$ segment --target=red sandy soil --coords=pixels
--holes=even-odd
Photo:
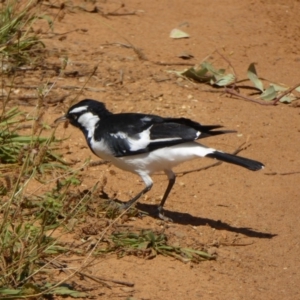
[[[182,244],[193,247],[203,244],[210,245],[218,259],[197,264],[180,262],[169,257],[158,256],[150,261],[130,255],[118,260],[114,255],[98,259],[86,272],[90,274],[134,283],[134,287],[126,287],[115,284],[109,289],[93,282],[77,281],[79,285],[92,287],[91,295],[98,299],[203,299],[300,299],[300,225],[299,221],[300,209],[300,119],[299,100],[291,104],[261,105],[226,95],[223,90],[185,80],[168,71],[182,70],[202,61],[210,55],[215,67],[228,67],[227,62],[217,53],[216,49],[231,62],[239,79],[247,78],[246,70],[251,62],[255,62],[259,75],[272,81],[292,86],[300,82],[300,26],[299,20],[300,2],[295,0],[275,1],[231,0],[149,1],[127,0],[122,8],[120,1],[74,1],[90,11],[97,5],[100,12],[94,13],[66,6],[54,24],[53,32],[44,41],[49,51],[49,59],[60,64],[59,57],[68,56],[67,72],[77,71],[74,77],[67,74],[58,80],[54,73],[50,81],[56,81],[55,89],[49,95],[50,100],[65,96],[61,103],[49,106],[47,112],[49,123],[63,114],[79,91],[65,89],[66,86],[81,87],[89,77],[94,67],[99,66],[78,99],[89,98],[102,100],[112,112],[140,112],[179,117],[184,116],[206,124],[220,124],[239,133],[204,140],[203,144],[233,153],[244,141],[249,145],[240,155],[261,161],[267,166],[263,171],[255,172],[224,163],[214,168],[179,176],[165,207],[166,214],[175,221],[167,226],[151,216],[128,221],[128,225],[143,228],[160,229],[165,225],[165,232]],[[138,177],[108,165],[89,168],[84,174],[85,179],[80,189],[91,187],[103,176],[107,177],[106,193],[110,196],[125,201],[144,187]],[[72,127],[60,128],[60,136],[71,136],[65,143],[70,147],[66,159],[75,158],[82,162],[89,156],[97,160],[87,148],[82,133]],[[160,200],[167,184],[166,176],[156,175],[153,189],[140,200],[139,208],[151,211]],[[212,162],[208,158],[183,164],[176,172],[202,167]],[[168,36],[173,28],[178,28],[190,34],[190,39],[173,40]],[[133,49],[122,44],[132,45],[142,51],[145,59],[140,59]],[[42,81],[34,73],[25,79],[33,84]],[[184,52],[194,55],[192,59],[184,60],[177,57]],[[48,8],[48,12],[55,16],[59,9]],[[120,15],[106,14],[117,10]]]

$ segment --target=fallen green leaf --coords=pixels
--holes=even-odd
[[[279,92],[285,91],[289,88],[287,87],[285,87],[274,83],[270,83],[270,86],[273,86],[276,91]]]
[[[202,83],[206,83],[210,81],[211,77],[212,76],[207,75],[208,70],[206,68],[202,68],[198,70],[197,70],[192,67],[193,68],[188,69],[181,73],[181,75],[187,78],[192,79],[198,82]]]
[[[262,92],[264,91],[264,89],[262,81],[258,78],[254,63],[251,63],[248,68],[247,73],[247,75],[249,79],[254,85],[254,86]]]
[[[175,28],[175,29],[172,30],[170,34],[170,38],[177,39],[188,38],[190,37],[189,34],[188,34],[181,30]]]
[[[260,96],[261,99],[269,101],[275,99],[277,95],[277,93],[274,87],[273,86],[269,86]]]
[[[232,83],[234,82],[235,78],[236,77],[232,74],[228,74],[221,77],[220,75],[218,79],[217,77],[215,81],[211,80],[211,84],[214,84],[220,86],[227,86]]]
[[[292,101],[296,99],[296,97],[292,95],[286,95],[282,97],[279,101],[282,103],[291,103]]]

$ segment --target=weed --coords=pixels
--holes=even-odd
[[[126,255],[134,255],[145,258],[150,259],[155,257],[159,254],[166,256],[171,256],[175,258],[185,262],[189,261],[198,262],[204,260],[208,260],[216,258],[210,255],[204,251],[187,248],[176,246],[169,245],[167,241],[167,236],[163,233],[157,233],[150,230],[142,230],[138,233],[132,232],[117,232],[112,234],[111,239],[114,245],[112,248],[117,253],[120,258]]]
[[[47,19],[49,25],[51,26],[51,20],[44,16],[38,16],[37,11],[39,1],[30,0],[26,1],[9,0],[7,1],[1,1],[0,22],[0,50],[2,71],[7,72],[13,71],[15,67],[17,67],[25,63],[33,63],[36,51],[41,49],[44,45],[34,32],[31,27],[37,20],[42,18]]]
[[[44,128],[40,128],[39,134],[24,135],[20,134],[21,125],[25,122],[32,119],[28,119],[15,107],[6,112],[4,111],[0,117],[0,169],[2,174],[17,169],[26,161],[26,172],[30,173],[34,167],[41,174],[54,169],[52,168],[59,167],[65,169],[67,164],[60,156],[53,151],[58,141],[54,136],[55,130],[50,138],[40,136]],[[60,164],[52,164],[57,161]]]

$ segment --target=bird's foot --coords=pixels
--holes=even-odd
[[[128,202],[124,202],[126,203],[122,203],[119,207],[120,212],[122,212],[130,207],[130,205],[128,205]]]
[[[150,214],[147,213],[147,212],[137,209],[135,206],[130,203],[127,202],[122,204],[119,207],[119,212],[120,214],[127,210],[129,211],[125,214],[127,214],[132,217],[137,217],[142,219],[144,217]]]
[[[129,208],[133,210],[136,214],[136,216],[140,217],[141,218],[150,214],[146,213],[148,212],[137,210],[134,206],[130,208],[131,204],[132,203],[127,202],[120,205],[119,208],[120,214]],[[155,215],[155,216],[161,220],[165,221],[166,222],[172,222],[174,221],[170,218],[165,216],[163,210],[164,209],[160,206],[158,206],[157,211]]]
[[[158,218],[164,221],[169,222],[173,222],[173,220],[171,218],[164,216],[162,207],[160,206],[158,206],[158,215],[157,213]]]

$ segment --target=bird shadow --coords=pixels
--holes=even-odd
[[[259,238],[270,239],[278,235],[276,234],[257,231],[247,227],[238,227],[232,226],[227,223],[223,222],[220,220],[215,220],[207,218],[197,217],[187,213],[183,213],[165,210],[164,211],[166,216],[172,219],[174,223],[185,225],[200,226],[204,226],[208,225],[213,228],[217,230],[225,230],[231,232],[239,233],[249,237]],[[136,208],[142,211],[144,211],[151,216],[154,216],[157,212],[157,206],[155,205],[141,203],[137,203]]]

